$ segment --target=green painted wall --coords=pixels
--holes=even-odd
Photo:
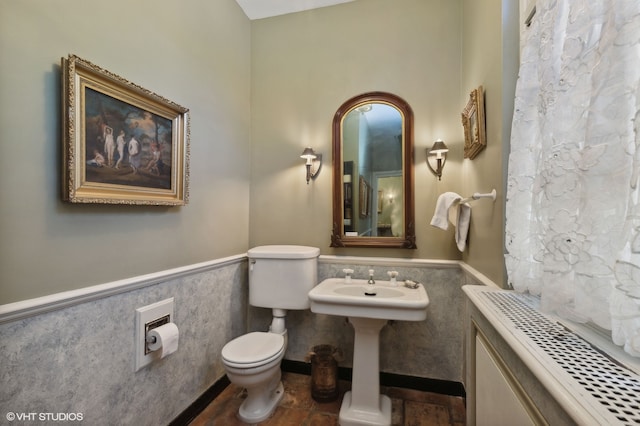
[[[244,252],[248,248],[250,125],[250,22],[234,0],[198,1],[195,8],[181,2],[144,0],[132,2],[123,0],[104,2],[76,0],[22,0],[0,2],[0,137],[4,152],[0,159],[0,304],[12,302],[113,281]],[[60,58],[75,54],[191,110],[191,150],[190,203],[185,207],[136,207],[100,205],[72,205],[61,202],[61,112],[61,81]]]

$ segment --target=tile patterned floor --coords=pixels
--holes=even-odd
[[[392,424],[407,426],[465,426],[465,411],[464,398],[398,388],[382,387],[381,391],[392,399]],[[291,373],[283,373],[285,396],[272,416],[259,426],[329,426],[338,425],[338,416],[343,394],[350,389],[350,382],[339,381],[340,396],[336,401],[329,403],[318,403],[311,398],[309,376]],[[245,424],[236,417],[238,409],[244,398],[244,391],[231,383],[189,426],[241,426]]]

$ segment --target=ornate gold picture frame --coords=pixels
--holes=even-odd
[[[176,206],[188,204],[189,156],[189,118],[187,109],[74,55],[62,58],[63,114],[63,199],[72,203],[93,203]]]
[[[464,158],[474,159],[478,154],[482,150],[486,147],[486,136],[483,87],[479,86],[478,88],[471,91],[469,100],[461,115],[463,124],[465,137],[464,150]]]

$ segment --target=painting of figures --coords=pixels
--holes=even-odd
[[[171,185],[172,131],[172,121],[90,89],[85,88],[85,129],[86,151],[86,180],[92,182],[170,189]]]
[[[64,161],[63,198],[67,201],[78,203],[143,204],[148,205],[185,205],[188,199],[189,124],[187,110],[161,97],[71,54],[67,60],[63,58],[64,120]]]

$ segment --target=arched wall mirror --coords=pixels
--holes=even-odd
[[[408,103],[396,95],[382,92],[370,92],[348,99],[336,112],[333,122],[333,229],[330,247],[379,247],[416,248],[415,239],[413,180],[413,113]]]

